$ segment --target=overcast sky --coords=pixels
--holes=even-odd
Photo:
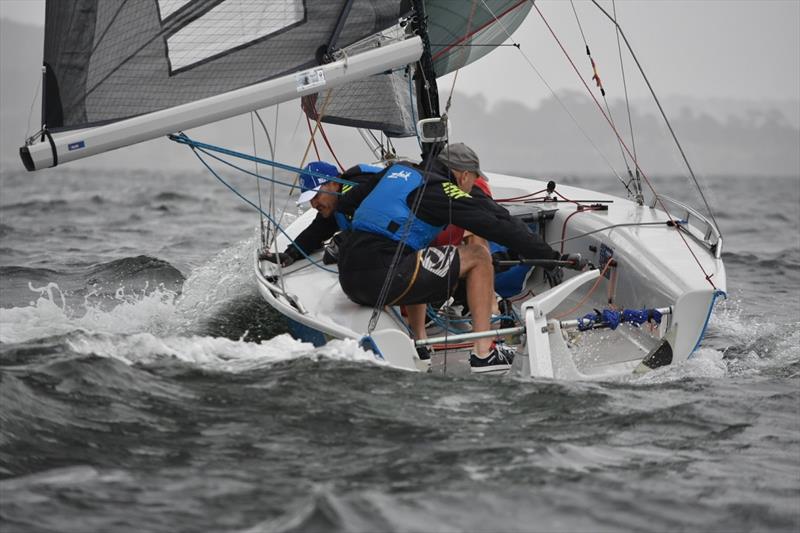
[[[683,0],[617,0],[616,5],[618,19],[660,97],[683,95],[698,98],[719,98],[749,100],[800,100],[800,0]],[[550,94],[518,49],[507,47],[495,51],[491,61],[480,61],[459,73],[456,90],[470,94],[481,93],[490,99],[511,98],[535,104]],[[535,8],[512,38],[522,45],[522,51],[556,91],[568,88],[584,90]],[[610,97],[623,97],[615,34],[607,19],[589,1],[577,0],[575,7]],[[537,1],[539,8],[585,76],[589,68],[575,16],[569,1]],[[0,16],[20,22],[43,25],[45,0],[0,0]],[[631,97],[638,100],[647,96],[646,86],[633,74],[634,64],[625,64]],[[440,88],[449,90],[453,77],[440,79]],[[612,2],[602,0],[601,4],[611,13]]]

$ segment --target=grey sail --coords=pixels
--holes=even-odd
[[[428,22],[428,35],[431,45],[431,54],[436,75],[442,76],[477,60],[493,50],[518,28],[532,7],[528,0],[425,0],[425,6]],[[311,119],[334,124],[380,130],[389,137],[408,137],[416,134],[416,99],[413,91],[409,89],[409,75],[414,74],[404,70],[347,84],[312,98],[304,98],[303,109]]]
[[[403,14],[400,0],[357,0],[345,11],[346,0],[76,0],[48,0],[46,7],[44,62],[46,72],[42,123],[50,131],[93,126],[179,105],[223,93],[317,65],[320,53],[334,38],[338,46],[346,46],[394,25]]]

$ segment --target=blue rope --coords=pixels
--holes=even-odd
[[[391,306],[387,306],[398,320],[406,329],[409,335],[412,339],[414,336],[412,331],[405,320],[395,307]]]
[[[192,147],[194,153],[204,166],[208,169],[210,173],[232,192],[245,202],[255,209],[268,219],[293,245],[295,242],[273,218],[258,206],[248,199],[216,173],[204,159],[198,154],[196,150]],[[321,269],[338,275],[338,271],[327,268],[321,263],[313,259],[298,246],[294,247],[310,262]]]
[[[357,183],[337,177],[328,176],[328,175],[261,158],[232,150],[196,141],[190,138],[185,133],[181,133],[176,135],[170,135],[169,138],[174,141],[195,148],[217,152],[249,161],[263,164],[298,174],[304,173],[346,185],[356,186]],[[270,180],[270,178],[264,177],[261,179]],[[275,182],[282,184],[286,184],[281,182]]]
[[[203,149],[198,147],[197,150],[210,157],[236,170],[254,177],[277,184],[292,188],[297,188],[296,184],[284,182],[267,177],[251,171],[247,170],[232,163]],[[338,192],[330,192],[330,194],[342,194]]]
[[[622,323],[629,323],[638,327],[640,325],[651,321],[660,324],[662,319],[662,314],[656,309],[648,309],[644,308],[640,310],[633,310],[627,309],[620,312],[612,309],[596,310],[577,319],[578,323],[578,330],[583,331],[590,330],[596,325],[602,325],[614,330]]]
[[[429,304],[426,309],[426,313],[428,317],[433,323],[449,333],[458,334],[464,332],[460,330],[454,329],[449,327],[446,321],[442,320],[440,316],[435,312],[434,312],[432,308]]]

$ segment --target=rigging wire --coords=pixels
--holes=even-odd
[[[598,71],[596,63],[592,55],[576,8],[573,0],[569,0],[581,34],[587,55],[589,59],[593,74],[592,78],[600,90],[608,116],[616,128],[606,94],[604,87]],[[628,173],[629,179],[626,187],[629,197],[635,197],[636,201],[641,205],[643,204],[643,197],[639,194],[632,193],[629,187],[630,183],[633,179],[633,174],[623,147],[622,148],[621,139],[617,138],[620,152]]]
[[[615,18],[611,17],[608,13],[596,0],[592,0],[593,4],[607,17],[611,20],[619,32],[636,64],[638,69],[647,85],[650,92],[662,116],[681,155],[690,175],[694,182],[708,212],[721,236],[722,236],[719,225],[698,181],[685,153],[659,100],[652,86],[630,44],[628,40]],[[652,190],[652,186],[642,172],[642,175]],[[641,170],[638,165],[636,169]]]
[[[409,101],[410,109],[415,136],[416,137],[419,148],[422,149],[422,143],[418,129],[416,111],[416,103],[413,85],[413,78],[410,65],[406,69],[405,74],[408,79],[409,93]]]
[[[193,147],[216,152],[229,156],[249,161],[253,161],[253,156],[240,152],[212,145],[191,139],[183,133],[175,135],[169,135],[170,140]],[[309,170],[306,170],[267,159],[257,158],[260,163],[278,168],[292,173],[299,174],[305,172],[315,176],[346,185],[356,186],[355,182],[338,177],[330,176]],[[227,161],[219,159],[227,164],[245,173],[253,174],[249,171],[240,168]],[[288,187],[296,187],[296,185],[275,180],[274,181],[278,184],[284,185]],[[270,181],[270,177],[258,176],[262,179]],[[327,194],[339,194],[341,193],[331,192]]]
[[[536,67],[528,56],[521,48],[521,46],[517,46],[517,48],[530,68],[534,71],[540,80],[547,88],[553,97],[567,114],[595,151],[604,161],[612,173],[620,182],[624,186],[626,186],[626,182],[619,174],[606,156],[589,135],[563,100],[546,80],[541,72]],[[518,45],[505,26],[500,21],[485,2],[485,0],[481,0],[488,12],[493,16],[495,20],[511,42]]]
[[[638,193],[641,194],[642,192],[640,177],[637,163],[638,159],[631,113],[631,109],[624,64],[621,47],[619,26],[615,26],[615,31],[621,72],[625,98],[628,122],[629,127],[635,172],[634,181]],[[615,0],[612,1],[613,10],[615,21],[617,17]]]
[[[44,76],[44,75],[39,77],[36,88],[31,101],[31,104],[28,116],[26,132],[25,136],[25,140],[31,139],[32,137],[29,133],[31,129],[30,123],[33,112],[34,106],[36,102],[36,95],[39,94],[41,100],[45,100],[45,95],[43,93],[42,81]],[[42,116],[42,121],[46,117]],[[39,135],[37,133],[32,136]]]
[[[272,138],[266,125],[262,119],[258,111],[254,111],[255,115],[265,134],[270,153],[270,159],[275,160],[276,152],[275,147],[273,144]],[[270,166],[272,182],[270,186],[269,210],[270,214],[275,212],[275,166]],[[267,242],[265,246],[272,246],[277,235],[277,231],[273,232],[271,231],[271,224],[268,228],[268,233],[266,237]],[[275,120],[276,133],[277,133],[278,109],[276,105]],[[280,224],[282,220],[283,211],[277,222]],[[284,205],[284,212],[285,210],[285,204]]]
[[[423,179],[422,186],[418,188],[411,209],[413,216],[408,217],[398,232],[401,237],[391,261],[388,272],[380,291],[371,315],[366,335],[369,336],[377,325],[381,310],[386,303],[391,284],[395,277],[394,274],[403,256],[403,252],[406,247],[406,240],[410,234],[411,225],[416,217],[423,197],[429,182],[428,177],[434,158],[429,155],[423,173]]]
[[[246,203],[255,209],[259,210],[261,214],[269,219],[272,223],[276,224],[276,228],[288,238],[289,242],[294,243],[294,241],[286,232],[282,227],[278,226],[276,222],[269,214],[265,212],[257,205],[243,195],[216,172],[211,167],[202,157],[197,151],[203,151],[195,146],[189,145],[195,155],[214,177],[232,192]],[[311,263],[323,270],[333,273],[338,273],[338,271],[330,269],[312,258],[307,253],[298,246],[294,247]]]
[[[620,140],[628,153],[632,156],[630,151],[622,140],[620,135],[596,98],[580,74],[572,59],[536,4],[531,0],[534,7],[537,11],[550,32],[565,55],[574,70],[594,101],[603,116],[609,124],[615,134]],[[716,289],[716,286],[711,279],[714,274],[708,274],[697,256],[691,248],[682,233],[678,232],[687,249],[692,256],[708,282]],[[652,184],[643,171],[639,168],[640,173],[652,191],[657,202],[673,223],[675,221],[664,203],[655,190]]]
[[[468,40],[472,34],[471,28],[473,19],[477,6],[477,2],[474,0],[471,3],[470,11],[466,23],[464,36],[459,39],[462,42]],[[452,100],[460,69],[459,67],[455,72],[448,97],[445,107],[444,115],[447,116],[448,113],[452,104]],[[468,50],[466,47],[462,47],[460,51],[461,58],[459,59],[466,65],[467,54]]]
[[[254,169],[256,174],[259,174],[258,161],[257,162],[258,155],[256,145],[255,127],[254,112],[250,112],[250,118],[251,132],[253,148],[254,164]],[[261,248],[264,248],[266,244],[266,239],[264,222],[264,218],[259,214],[260,240]],[[257,192],[258,198],[258,205],[259,211],[263,211],[262,206],[262,197],[260,183],[261,180],[256,179]]]

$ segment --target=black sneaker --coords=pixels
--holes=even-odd
[[[426,372],[430,372],[431,362],[431,356],[432,352],[431,349],[426,346],[418,346],[416,349],[419,360],[417,363],[417,368],[421,371]]]
[[[496,345],[485,358],[480,358],[474,353],[470,353],[470,361],[471,373],[481,373],[504,372],[511,368],[515,354],[515,349],[502,345]]]

